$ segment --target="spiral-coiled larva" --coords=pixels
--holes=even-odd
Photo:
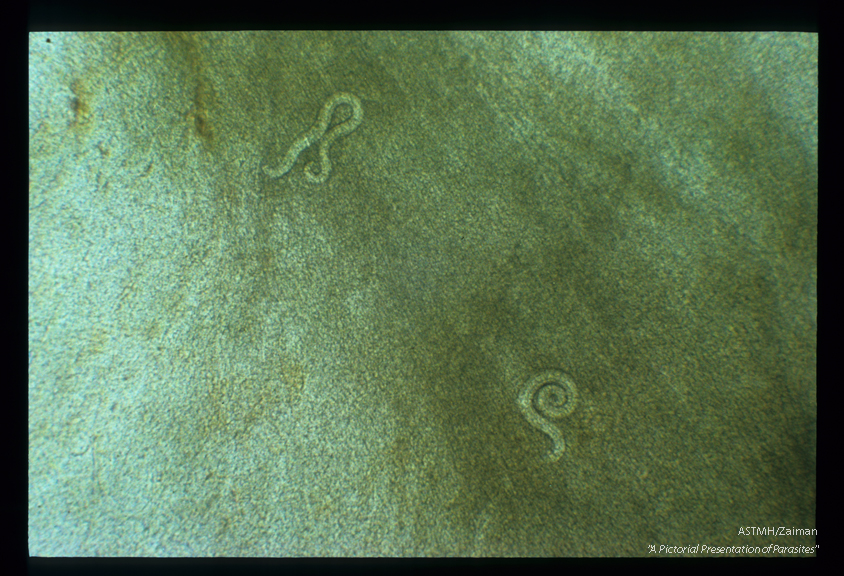
[[[313,144],[319,141],[319,173],[314,173],[312,164],[308,164],[305,168],[305,175],[309,182],[320,183],[325,182],[328,178],[331,166],[328,154],[329,149],[334,140],[355,130],[363,120],[363,111],[360,101],[356,96],[345,93],[336,93],[325,104],[318,117],[316,124],[309,130],[294,141],[278,168],[272,169],[264,166],[263,170],[270,178],[277,178],[287,173],[295,163],[300,153]],[[334,126],[328,131],[328,126],[336,107],[342,105],[349,105],[352,110],[352,115],[346,120]]]
[[[552,420],[567,416],[573,412],[577,402],[577,391],[574,383],[569,376],[558,370],[547,370],[537,374],[528,380],[518,397],[518,404],[524,416],[531,425],[548,435],[553,443],[552,451],[543,456],[544,460],[552,462],[559,460],[565,450],[565,441],[560,430]]]

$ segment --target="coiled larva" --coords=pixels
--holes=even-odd
[[[577,390],[571,378],[560,370],[547,370],[537,374],[528,380],[517,399],[518,405],[526,419],[530,424],[550,437],[553,443],[552,451],[543,456],[544,460],[552,462],[559,460],[565,451],[565,441],[561,431],[552,420],[558,419],[570,415],[576,407],[577,399]]]
[[[263,167],[264,174],[272,178],[277,178],[285,174],[291,169],[301,152],[313,144],[319,141],[319,172],[315,173],[312,165],[305,166],[305,177],[309,182],[318,183],[325,182],[328,178],[331,166],[328,154],[329,149],[334,140],[355,130],[363,120],[363,111],[360,100],[356,96],[345,93],[336,93],[328,100],[321,111],[314,126],[294,141],[280,165],[276,168]],[[335,109],[340,105],[346,105],[351,107],[352,115],[346,120],[327,130]]]

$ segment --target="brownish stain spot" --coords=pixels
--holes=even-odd
[[[213,146],[217,132],[213,111],[217,101],[215,88],[206,76],[205,69],[207,65],[202,56],[202,41],[201,36],[193,33],[173,32],[168,32],[161,37],[169,48],[175,66],[184,71],[184,82],[189,92],[191,98],[189,108],[183,117],[192,135],[196,137],[207,147]]]
[[[305,372],[301,364],[282,357],[281,364],[281,379],[285,394],[286,399],[292,404],[299,401],[304,390],[305,382]]]
[[[215,131],[211,113],[216,101],[216,94],[212,85],[197,72],[198,79],[196,85],[192,105],[188,115],[190,121],[192,121],[194,134],[200,138],[206,145],[213,146],[215,137]]]
[[[69,105],[74,116],[69,127],[74,131],[78,133],[88,130],[91,126],[93,117],[91,113],[91,96],[81,80],[77,79],[71,83],[70,87],[72,94]]]

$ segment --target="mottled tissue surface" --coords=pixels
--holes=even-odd
[[[809,34],[259,32],[255,33],[34,33],[29,36],[29,551],[35,556],[282,556],[369,555],[643,556],[662,546],[711,546],[715,554],[790,555],[815,553],[817,245],[817,35]],[[762,527],[788,528],[789,534],[760,533]],[[543,373],[561,375],[540,388]],[[773,543],[783,550],[753,553]]]

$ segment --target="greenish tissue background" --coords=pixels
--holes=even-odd
[[[815,528],[817,253],[817,35],[750,34],[274,32],[270,33],[32,33],[29,38],[29,550],[37,556],[540,555],[648,555],[649,546],[813,546],[815,536],[741,535],[742,527]],[[294,140],[313,125],[323,104],[337,91],[358,96],[364,122],[331,146],[332,174],[323,185],[307,182],[302,166],[318,157],[312,146],[282,178],[268,179],[260,167],[277,165]],[[525,421],[515,399],[532,374],[551,369],[566,371],[578,387],[578,408],[559,423],[567,448],[559,462],[542,461],[551,440]]]

